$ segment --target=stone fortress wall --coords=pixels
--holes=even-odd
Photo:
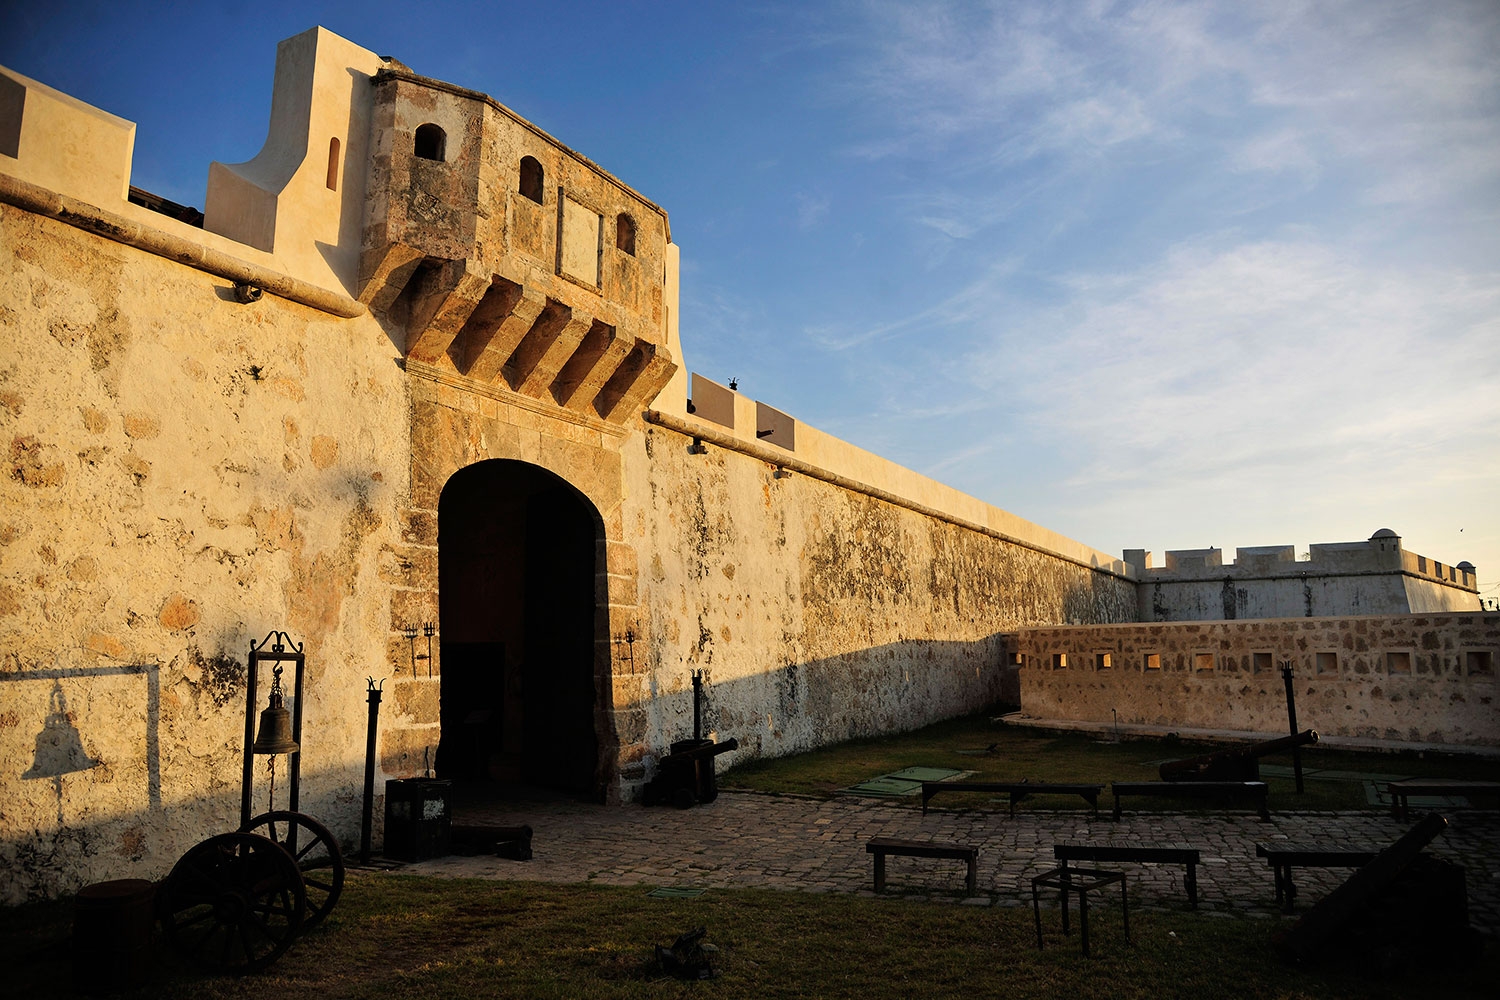
[[[1404,549],[1401,538],[1388,528],[1381,528],[1366,541],[1310,545],[1307,559],[1298,559],[1293,545],[1238,548],[1233,562],[1225,566],[1220,548],[1167,551],[1164,567],[1153,567],[1150,551],[1127,549],[1123,556],[1137,576],[1140,621],[1183,621],[1422,613],[1480,610],[1475,568],[1466,561],[1452,566]]]
[[[1277,734],[1287,731],[1287,714],[1281,665],[1293,667],[1298,724],[1327,736],[1460,746],[1500,746],[1500,691],[1496,671],[1500,663],[1500,614],[1470,612],[1389,616],[1153,623],[1022,629],[1014,637],[1014,656],[1020,660],[1023,711],[1032,717]]]
[[[691,735],[691,673],[705,675],[707,735],[742,745],[719,764],[916,726],[1004,701],[1074,719],[1095,711],[1094,682],[1124,683],[1124,673],[1048,671],[1056,698],[1014,654],[1036,629],[1138,629],[1138,569],[820,432],[788,414],[688,372],[678,322],[678,253],[663,209],[488,96],[426,78],[317,27],[280,44],[267,146],[247,164],[212,165],[201,223],[129,186],[134,125],[0,69],[0,415],[10,465],[0,485],[0,746],[1,901],[49,895],[105,878],[162,875],[189,845],[237,825],[248,645],[284,628],[307,652],[301,807],[350,841],[358,829],[368,677],[385,681],[378,778],[439,774],[549,785],[587,797],[630,801],[672,741]],[[1461,637],[1465,667],[1409,675],[1445,695],[1419,699],[1427,718],[1394,729],[1438,732],[1453,693],[1481,683]],[[1221,689],[1202,684],[1154,714],[1212,718]],[[432,656],[407,628],[432,623]],[[1304,623],[1237,623],[1290,634]],[[1464,730],[1486,742],[1482,715]]]
[[[1018,695],[998,637],[1030,624],[1130,621],[1136,592],[1125,564],[919,476],[708,381],[690,388],[677,326],[677,256],[665,211],[486,96],[423,77],[318,28],[281,43],[266,149],[247,164],[212,166],[201,226],[129,186],[134,126],[9,71],[0,71],[0,408],[9,465],[0,487],[0,751],[12,764],[0,772],[0,901],[13,902],[123,875],[160,877],[192,843],[237,826],[248,646],[282,628],[307,652],[301,807],[350,841],[358,829],[368,677],[385,680],[378,778],[413,777],[431,768],[553,785],[594,798],[630,800],[671,741],[691,735],[691,671],[705,672],[711,731],[742,742],[737,759],[915,726]],[[430,622],[437,633],[431,658],[405,627]],[[256,809],[268,790],[258,759]]]

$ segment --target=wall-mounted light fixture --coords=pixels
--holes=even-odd
[[[263,296],[263,289],[247,282],[235,282],[234,287],[234,294],[236,301],[245,304],[256,302]]]

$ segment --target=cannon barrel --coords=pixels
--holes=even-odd
[[[1239,780],[1258,780],[1257,758],[1319,741],[1318,733],[1312,729],[1299,733],[1240,747],[1229,748],[1191,758],[1163,763],[1159,769],[1160,778],[1167,781],[1196,779]]]
[[[1318,742],[1319,736],[1315,730],[1305,730],[1299,733],[1275,739],[1254,744],[1243,751],[1250,756],[1257,757],[1265,756],[1300,746]]]
[[[710,758],[738,749],[739,745],[737,739],[731,738],[719,743],[705,743],[699,746],[676,751],[663,757],[661,761],[684,760]]]

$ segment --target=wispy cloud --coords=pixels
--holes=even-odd
[[[1308,178],[1335,173],[1369,203],[1424,204],[1487,191],[1492,202],[1500,174],[1500,6],[1482,0],[1415,5],[1369,0],[1312,4],[1259,3],[1235,2],[1050,5],[1015,3],[864,4],[864,31],[844,83],[846,99],[880,126],[854,152],[869,157],[924,157],[942,162],[955,177],[978,168],[1001,169],[1045,159],[1061,170],[1130,145],[1159,154],[1190,155],[1240,171],[1294,172]]]
[[[1447,464],[1486,468],[1499,479],[1500,401],[1492,389],[1500,378],[1500,284],[1494,277],[1375,268],[1320,244],[1263,242],[1220,249],[1189,245],[1118,283],[1083,278],[1072,318],[1043,312],[967,363],[981,383],[1022,365],[1024,403],[1040,433],[1088,457],[1074,466],[1068,481],[1098,489],[1152,492],[1171,482],[1188,491],[1229,492],[1270,476],[1331,490],[1336,482],[1357,490],[1424,483]]]
[[[796,196],[797,210],[797,222],[799,229],[808,230],[816,227],[828,216],[830,208],[830,200],[825,196],[808,194],[800,191]]]

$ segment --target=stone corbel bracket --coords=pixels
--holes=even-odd
[[[405,327],[405,357],[426,365],[441,366],[445,356],[461,376],[539,400],[551,399],[559,407],[619,424],[648,406],[679,367],[662,346],[628,328],[622,329],[547,295],[522,277],[489,273],[474,260],[439,260],[399,244],[390,244],[363,256],[359,299],[373,311]]]

